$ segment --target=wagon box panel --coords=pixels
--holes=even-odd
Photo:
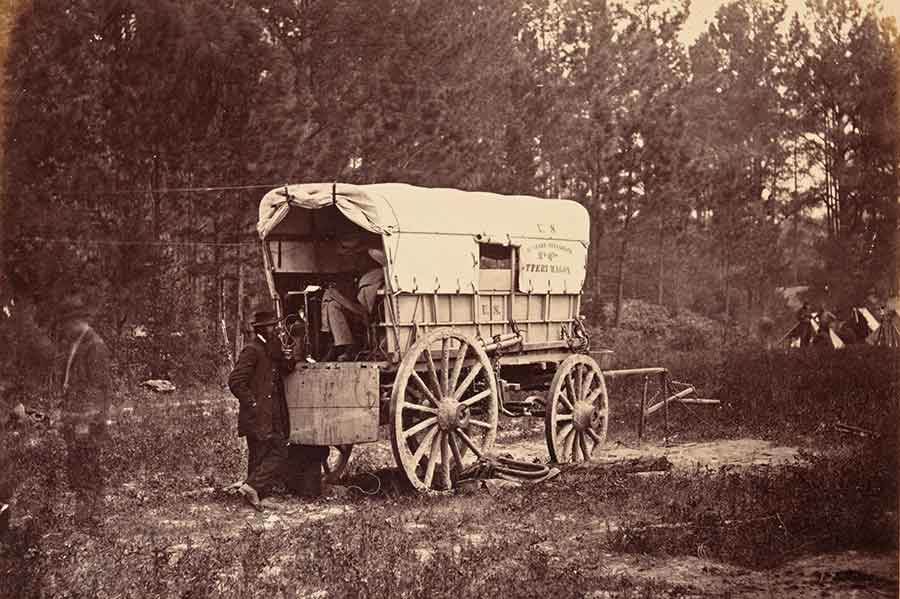
[[[290,442],[309,445],[340,445],[376,441],[378,437],[379,397],[379,371],[377,366],[367,363],[350,362],[346,363],[301,364],[285,378],[286,401],[290,419]]]

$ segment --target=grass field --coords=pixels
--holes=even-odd
[[[896,354],[869,351],[837,357],[789,356],[776,360],[762,353],[731,356],[683,356],[673,375],[699,384],[705,395],[723,398],[721,408],[672,409],[671,427],[677,445],[754,436],[799,448],[786,463],[684,463],[666,473],[617,475],[602,468],[574,468],[543,484],[517,487],[495,486],[466,493],[415,495],[390,482],[390,451],[385,443],[359,447],[354,455],[352,479],[368,489],[377,474],[382,488],[370,497],[355,490],[315,501],[276,496],[267,511],[258,515],[218,489],[240,477],[244,459],[241,441],[235,436],[236,404],[220,387],[186,390],[170,395],[130,394],[114,428],[105,461],[110,483],[103,528],[86,533],[71,526],[72,498],[65,485],[62,440],[40,424],[2,430],[7,467],[17,482],[13,527],[0,544],[0,593],[6,596],[163,597],[551,597],[808,596],[854,590],[896,596],[896,572],[842,565],[827,556],[857,551],[857,560],[896,564],[897,533]],[[613,389],[609,451],[663,451],[660,420],[652,420],[646,447],[636,446],[637,393],[626,384]],[[500,448],[541,447],[541,423],[502,419]],[[833,428],[837,421],[868,429],[873,436],[846,435]],[[816,359],[817,371],[802,370],[803,361]]]

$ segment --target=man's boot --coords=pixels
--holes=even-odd
[[[246,502],[258,511],[262,511],[262,503],[256,490],[244,482],[238,490],[244,498]]]

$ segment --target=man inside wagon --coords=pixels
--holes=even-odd
[[[357,296],[356,301],[348,298],[334,286],[329,286],[322,297],[321,318],[321,331],[333,335],[333,345],[323,360],[347,361],[352,359],[352,352],[356,344],[351,327],[350,318],[356,319],[367,327],[374,311],[378,290],[384,286],[384,267],[386,263],[386,256],[382,250],[371,248],[367,252],[373,266],[359,278],[357,285]]]

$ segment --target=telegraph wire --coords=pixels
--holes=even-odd
[[[155,246],[188,247],[200,246],[211,247],[255,247],[259,243],[249,242],[203,242],[155,240],[151,241],[121,240],[83,239],[65,238],[54,238],[34,236],[18,237],[6,240],[4,243],[21,245],[27,242],[84,246]]]
[[[78,195],[82,196],[93,195],[107,196],[112,195],[144,195],[178,193],[199,193],[266,189],[269,190],[287,187],[285,183],[263,184],[239,185],[183,187],[161,188],[106,190],[98,190],[74,189],[62,191],[57,189],[29,190],[29,194],[44,193],[64,196],[69,195]]]

